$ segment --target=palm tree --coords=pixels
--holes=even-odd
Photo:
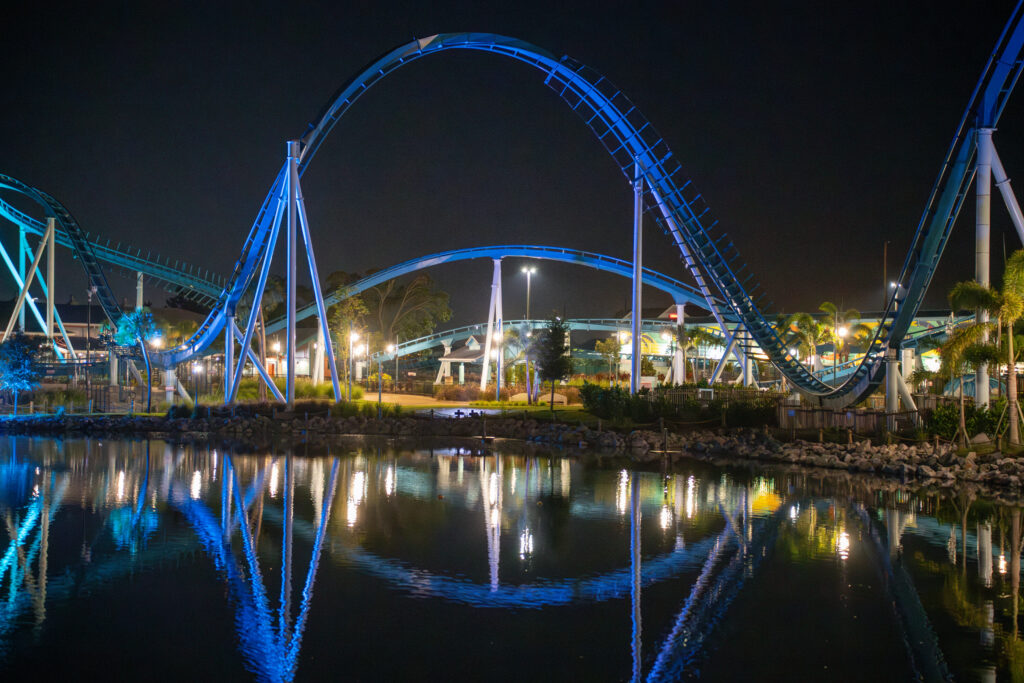
[[[819,310],[825,313],[827,317],[822,320],[822,325],[826,328],[833,343],[837,360],[841,357],[844,361],[848,356],[849,339],[868,335],[871,331],[866,324],[859,322],[861,316],[858,310],[852,308],[842,311],[832,302],[826,301],[819,306]]]
[[[977,347],[988,331],[997,332],[997,341],[993,348],[998,349],[1003,346],[1002,335],[1004,327],[1006,331],[1005,342],[1006,363],[1008,367],[1007,403],[1010,445],[1020,444],[1020,427],[1017,403],[1016,355],[1013,326],[1024,314],[1024,250],[1018,250],[1011,255],[1005,265],[1002,290],[995,290],[973,281],[958,282],[949,293],[950,306],[955,310],[967,308],[987,311],[996,317],[996,321],[976,322],[953,335],[947,345],[957,340],[954,352],[967,353],[971,345],[975,346],[973,353],[978,360],[987,360]]]
[[[790,326],[794,331],[795,337],[798,342],[797,346],[798,350],[813,371],[818,369],[818,363],[817,346],[831,339],[830,331],[810,314],[806,313],[794,313],[789,320]]]

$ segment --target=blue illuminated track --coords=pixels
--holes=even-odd
[[[335,292],[324,297],[324,303],[328,306],[395,278],[417,271],[444,264],[473,259],[517,257],[577,264],[630,278],[632,277],[632,263],[618,258],[591,252],[559,247],[524,245],[498,245],[454,250],[432,254],[407,261],[373,273],[349,285],[341,292]],[[709,306],[700,290],[676,279],[648,268],[644,268],[643,277],[644,284],[668,293],[676,304],[692,303],[703,308]],[[316,304],[311,304],[297,311],[296,319],[300,320],[316,315]],[[286,321],[283,317],[267,323],[267,334],[284,329]]]
[[[109,240],[104,243],[98,236],[82,231],[75,221],[61,221],[58,217],[55,244],[74,250],[75,255],[83,264],[97,261],[133,274],[139,272],[150,278],[170,293],[185,296],[203,305],[213,305],[223,291],[224,285],[223,278],[218,275],[178,261],[173,262],[168,258],[163,259],[139,248],[123,247],[119,244],[112,246]],[[0,200],[0,215],[29,232],[41,237],[46,229],[45,223],[20,211],[5,201]],[[8,176],[0,175],[0,188],[20,193],[40,204],[45,209],[50,208],[55,201],[37,189]],[[85,244],[92,253],[91,259],[87,253],[84,259],[79,249],[85,249]],[[62,215],[71,216],[65,208]]]

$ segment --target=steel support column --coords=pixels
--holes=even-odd
[[[296,257],[298,216],[297,198],[299,142],[293,140],[287,142],[287,155],[288,177],[286,259],[286,313],[287,321],[286,344],[286,402],[289,410],[294,409],[295,393],[296,325],[296,311],[297,261]]]
[[[892,430],[894,426],[894,419],[893,414],[898,413],[899,397],[898,381],[899,377],[899,361],[896,349],[888,348],[886,352],[885,384],[886,388],[885,395],[885,411],[887,414],[887,425],[888,429]]]
[[[480,385],[481,391],[486,390],[489,379],[490,365],[490,360],[492,345],[497,301],[500,294],[501,270],[501,259],[493,259],[493,270],[486,337],[484,347],[484,357],[482,363],[482,367]]]
[[[976,217],[975,276],[978,283],[985,286],[990,286],[990,224],[991,202],[992,128],[980,128],[977,133],[976,194]],[[975,387],[975,404],[980,407],[989,405],[989,391],[988,364],[980,364],[977,369]],[[989,322],[989,312],[979,309],[976,313],[977,322]],[[989,338],[985,333],[984,342]]]
[[[633,185],[634,200],[633,207],[634,212],[633,229],[633,265],[632,288],[632,323],[630,393],[635,395],[640,387],[640,377],[642,366],[641,352],[642,328],[642,255],[643,178],[639,163],[635,167],[635,175]]]
[[[25,227],[19,224],[18,257],[18,273],[22,282],[25,283],[26,274],[27,258],[29,251],[27,243]],[[23,308],[18,315],[18,324],[20,329],[24,331],[26,330],[25,312]],[[52,218],[47,219],[48,228],[51,223]]]
[[[990,143],[992,166],[991,167],[993,179],[1002,196],[1010,215],[1011,220],[1023,244],[1024,242],[1024,217],[1007,175],[994,144]]]
[[[54,335],[54,303],[55,281],[55,242],[56,222],[54,217],[47,217],[47,270],[45,286],[46,290],[46,339],[52,342]],[[24,328],[24,310],[22,310],[22,325]]]
[[[141,271],[136,273],[136,298],[135,309],[141,309],[144,305],[144,275]]]
[[[224,396],[229,398],[232,394],[233,383],[234,353],[234,335],[235,323],[233,314],[226,315],[226,321],[224,333]]]
[[[672,372],[673,382],[677,384],[683,384],[686,380],[686,371],[683,356],[683,347],[677,337],[673,363],[673,370]],[[677,329],[685,326],[685,304],[676,303],[677,325]]]

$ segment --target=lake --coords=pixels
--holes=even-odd
[[[1024,648],[1019,635],[1021,508],[967,495],[840,473],[794,468],[718,467],[682,460],[656,471],[635,471],[598,458],[571,459],[558,452],[499,444],[497,454],[437,444],[395,449],[386,442],[361,441],[252,454],[158,441],[60,440],[4,437],[0,442],[0,674],[3,680],[523,681],[814,680],[1019,680],[1024,678]]]

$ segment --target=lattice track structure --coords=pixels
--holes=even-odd
[[[111,292],[100,264],[105,264],[129,274],[141,273],[170,293],[184,296],[202,305],[214,305],[224,291],[226,280],[219,274],[167,257],[161,258],[143,250],[118,243],[112,246],[110,241],[84,231],[66,207],[47,193],[9,176],[0,175],[0,189],[18,193],[39,204],[49,216],[55,217],[58,228],[55,237],[56,244],[71,249],[86,271],[91,284],[95,285],[104,314],[115,322],[120,314],[120,308]],[[46,229],[45,223],[16,208],[6,201],[0,200],[0,215],[29,233],[42,236]],[[13,263],[7,263],[13,272]],[[41,274],[36,275],[42,281]]]
[[[796,388],[821,405],[839,408],[856,403],[875,391],[885,377],[886,355],[894,355],[919,308],[972,181],[978,130],[994,128],[1020,75],[1024,27],[1019,3],[999,38],[960,121],[923,214],[876,334],[859,368],[835,388],[823,382],[793,356],[762,313],[763,295],[740,259],[738,250],[713,218],[707,204],[665,142],[639,110],[616,86],[592,69],[568,57],[557,58],[534,45],[513,38],[483,33],[440,34],[411,41],[386,53],[341,87],[299,141],[296,181],[302,175],[328,134],[361,95],[396,69],[428,55],[455,49],[480,51],[517,60],[542,71],[545,84],[556,92],[589,126],[631,184],[640,176],[644,182],[644,210],[678,245],[682,259],[723,330],[727,314],[737,317],[749,335],[748,346],[756,345]],[[236,332],[241,336],[234,319],[236,308],[255,276],[269,264],[289,192],[294,203],[295,189],[289,189],[290,158],[281,169],[263,203],[217,305],[193,337],[182,345],[157,354],[157,362],[169,368],[202,352],[224,331],[230,356]],[[101,290],[100,299],[109,317],[116,313],[116,302],[87,243],[80,239],[75,243],[93,284]],[[53,209],[65,230],[70,215],[62,207]],[[241,352],[255,362],[250,348]],[[323,299],[318,295],[320,312],[323,316]]]

